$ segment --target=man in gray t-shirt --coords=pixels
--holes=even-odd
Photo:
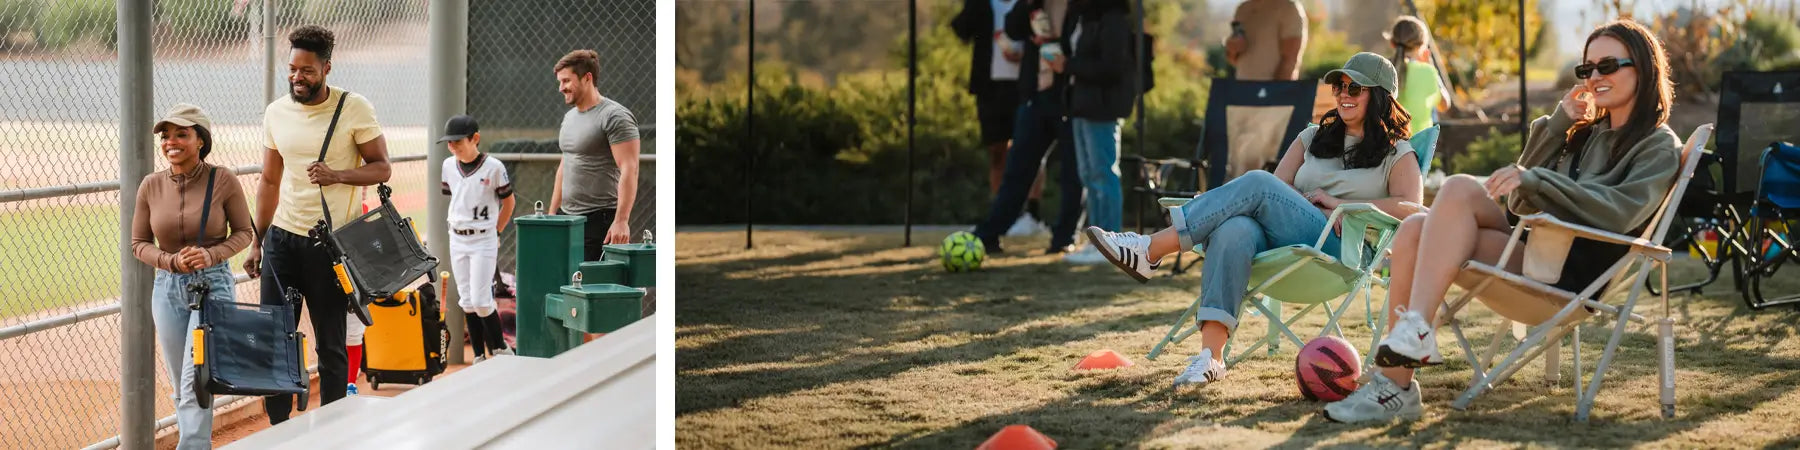
[[[604,244],[630,242],[629,222],[638,184],[640,142],[636,122],[631,112],[615,101],[601,96],[595,83],[599,66],[597,53],[592,50],[576,50],[563,57],[555,66],[555,74],[566,103],[572,107],[563,117],[558,139],[563,157],[557,172],[550,207],[558,214],[587,216],[584,243],[584,260],[598,260]]]

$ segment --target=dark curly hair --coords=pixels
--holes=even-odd
[[[1344,146],[1347,126],[1335,108],[1328,112],[1319,122],[1320,129],[1315,132],[1313,142],[1308,151],[1314,157],[1328,159],[1343,156],[1345,169],[1377,167],[1395,151],[1394,147],[1398,141],[1410,138],[1410,114],[1391,97],[1384,87],[1364,87],[1371,93],[1365,105],[1367,113],[1363,125],[1363,139],[1347,152]]]
[[[335,36],[331,31],[316,25],[306,25],[291,31],[287,37],[292,48],[311,52],[317,55],[320,60],[329,61],[335,44]]]

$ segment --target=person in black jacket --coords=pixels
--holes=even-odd
[[[1009,139],[1013,138],[1017,109],[1021,100],[1021,84],[1022,63],[1027,60],[1025,50],[1028,43],[1011,37],[1004,33],[1006,16],[1028,0],[965,0],[963,9],[951,22],[952,29],[963,42],[972,46],[968,90],[976,99],[981,143],[987,147],[990,163],[989,171],[990,195],[997,194],[1003,177]],[[1039,232],[1044,228],[1038,219],[1038,201],[1042,196],[1042,178],[1037,178],[1032,188],[1026,214],[1018,215],[1006,235],[1027,235]]]
[[[1057,38],[1064,27],[1068,0],[1021,0],[1006,16],[1005,35],[1023,45],[1023,55],[1016,94],[1024,101],[1017,106],[1011,150],[1006,154],[1004,174],[987,218],[977,226],[974,234],[981,239],[989,253],[1003,253],[999,239],[1027,205],[1027,193],[1042,185],[1040,170],[1052,155],[1060,167],[1057,180],[1061,193],[1058,218],[1051,228],[1051,239],[1046,254],[1062,253],[1072,247],[1082,211],[1082,196],[1072,135],[1064,114],[1062,94],[1068,77],[1048,70],[1043,62],[1043,54],[1061,55],[1063,50]]]
[[[1064,33],[1064,48],[1068,50],[1067,58],[1048,62],[1053,70],[1069,75],[1067,94],[1067,114],[1070,118],[1082,179],[1085,186],[1089,225],[1108,231],[1121,231],[1122,225],[1123,197],[1117,163],[1121,121],[1131,114],[1136,94],[1132,76],[1136,73],[1135,30],[1130,18],[1131,12],[1127,0],[1073,0],[1070,7],[1075,25]],[[1086,246],[1065,258],[1073,263],[1096,264],[1107,261],[1093,246]]]

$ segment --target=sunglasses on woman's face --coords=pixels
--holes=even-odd
[[[1628,58],[1623,59],[1612,57],[1606,57],[1595,63],[1587,63],[1575,66],[1575,74],[1578,79],[1586,79],[1590,78],[1593,72],[1597,71],[1602,75],[1610,75],[1625,67],[1630,67],[1634,65],[1632,60]]]
[[[1356,96],[1361,94],[1365,87],[1359,84],[1352,82],[1347,82],[1332,85],[1334,94],[1342,94],[1352,96]]]

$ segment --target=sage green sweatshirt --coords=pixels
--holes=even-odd
[[[1560,150],[1574,121],[1563,114],[1560,104],[1549,116],[1540,117],[1532,123],[1519,163],[1528,169],[1522,173],[1520,185],[1509,201],[1510,210],[1520,215],[1544,212],[1566,221],[1628,235],[1649,221],[1675,181],[1680,165],[1680,139],[1665,123],[1630,147],[1617,165],[1612,163],[1611,148],[1621,133],[1605,121],[1594,124],[1594,130],[1583,151],[1576,178],[1568,176],[1569,160]],[[1562,159],[1556,169],[1549,168]]]

